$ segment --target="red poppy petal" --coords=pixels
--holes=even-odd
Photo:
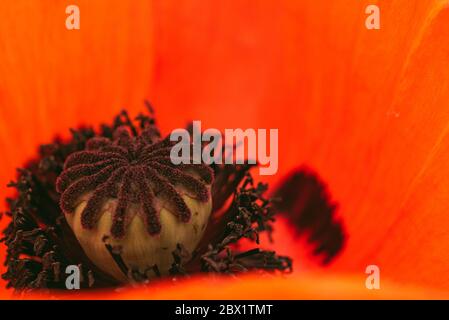
[[[306,273],[300,276],[280,277],[254,275],[248,275],[235,279],[227,277],[208,277],[202,276],[176,282],[167,282],[155,283],[150,287],[124,288],[118,291],[78,292],[66,292],[56,293],[49,295],[63,299],[175,299],[205,299],[209,300],[222,299],[261,299],[266,300],[275,299],[443,299],[448,297],[447,293],[435,290],[428,290],[413,286],[398,286],[387,281],[381,283],[381,290],[366,290],[364,277],[354,275],[350,276],[342,274],[330,276],[326,274],[316,273]],[[27,299],[48,299],[48,294],[35,293],[22,296]],[[211,288],[219,288],[219,290],[204,290],[205,283]]]
[[[447,263],[444,257],[435,253],[445,250],[449,242],[440,236],[448,224],[441,214],[425,219],[430,210],[444,212],[444,207],[432,207],[434,187],[430,193],[416,186],[424,169],[427,173],[429,182],[442,164],[445,157],[429,158],[435,148],[443,148],[447,118],[447,40],[446,1],[402,1],[378,2],[381,9],[381,30],[368,30],[364,27],[366,6],[374,1],[354,1],[334,3],[323,1],[290,1],[254,5],[245,1],[238,4],[207,4],[199,2],[177,5],[159,2],[155,4],[156,11],[164,13],[156,17],[156,40],[156,103],[163,108],[171,105],[184,104],[183,116],[198,116],[208,127],[272,127],[280,129],[280,174],[285,173],[292,167],[304,162],[314,168],[329,185],[331,194],[339,203],[349,237],[347,248],[334,268],[362,272],[365,266],[377,261],[375,250],[397,251],[400,243],[403,251],[428,270],[425,276],[413,274],[413,268],[405,259],[399,265],[394,258],[389,264],[386,258],[381,261],[388,278],[423,282],[435,277],[434,271],[443,276]],[[408,217],[425,224],[426,239],[399,242],[395,249],[389,249],[388,230],[397,229],[397,239],[401,239],[403,228],[412,238]],[[406,198],[429,199],[418,208],[409,208],[412,212],[402,213]],[[435,228],[442,231],[436,236],[429,232]],[[176,83],[175,95],[167,89]],[[278,248],[283,252],[284,242],[278,240]],[[442,185],[438,197],[445,199]]]

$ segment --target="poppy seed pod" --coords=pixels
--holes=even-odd
[[[169,155],[172,143],[168,140],[160,141],[158,131],[149,125],[140,135],[132,136],[126,127],[117,128],[113,140],[105,138],[93,138],[87,142],[85,150],[74,153],[66,159],[63,171],[56,182],[57,189],[61,194],[60,205],[69,225],[89,259],[99,268],[121,282],[127,282],[136,274],[146,278],[168,274],[171,266],[174,262],[173,252],[179,244],[192,253],[201,239],[207,224],[212,208],[210,188],[213,178],[213,171],[207,165],[172,165]]]

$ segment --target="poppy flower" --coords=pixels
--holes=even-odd
[[[142,111],[142,101],[148,99],[155,107],[161,131],[167,133],[195,119],[212,128],[279,128],[279,172],[273,176],[255,176],[255,180],[269,183],[271,196],[281,195],[286,199],[278,208],[282,215],[274,223],[273,242],[265,248],[293,258],[294,273],[290,275],[248,274],[235,279],[196,275],[173,284],[164,280],[143,288],[83,293],[81,297],[142,298],[379,298],[414,298],[447,297],[447,232],[448,220],[445,216],[447,193],[446,180],[448,99],[449,91],[448,9],[445,1],[349,1],[338,3],[326,1],[289,1],[257,3],[243,1],[218,4],[200,1],[178,3],[135,1],[75,1],[81,12],[81,30],[66,30],[65,25],[67,1],[43,2],[21,0],[0,5],[0,105],[0,143],[3,154],[0,160],[0,184],[5,185],[16,178],[15,169],[36,158],[36,147],[51,143],[57,135],[63,141],[70,140],[68,128],[93,125],[98,130],[125,107],[131,115]],[[381,30],[365,29],[365,7],[377,3],[381,11]],[[381,290],[367,290],[365,286],[367,265],[377,265],[381,271]],[[204,282],[221,286],[220,292],[204,292]],[[11,190],[0,188],[0,198],[11,197]],[[1,297],[9,297],[12,291],[2,288]],[[4,228],[10,221],[5,216],[1,223]],[[60,293],[60,297],[73,297],[67,293]]]

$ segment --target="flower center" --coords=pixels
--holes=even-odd
[[[170,152],[172,143],[167,139],[160,141],[150,125],[139,134],[132,136],[127,127],[120,127],[115,131],[113,140],[102,137],[91,138],[86,145],[86,150],[73,153],[67,159],[64,165],[64,169],[56,182],[57,190],[61,194],[60,205],[62,210],[67,214],[73,213],[81,197],[87,193],[92,194],[81,214],[81,222],[84,229],[94,229],[101,215],[103,205],[109,199],[117,199],[117,205],[113,218],[111,233],[114,238],[123,238],[125,234],[128,208],[131,203],[139,203],[148,233],[152,235],[160,233],[161,225],[155,203],[159,197],[170,203],[171,212],[183,223],[190,221],[191,213],[179,190],[180,186],[201,202],[207,202],[210,197],[208,186],[213,182],[213,171],[206,165],[193,165],[188,164],[174,165],[170,160]]]

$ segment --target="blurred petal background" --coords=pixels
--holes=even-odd
[[[272,294],[279,298],[416,297],[447,297],[449,288],[449,219],[446,213],[449,206],[449,107],[449,11],[446,0],[328,0],[234,1],[46,0],[18,0],[0,2],[0,196],[1,200],[11,192],[4,187],[15,175],[15,169],[34,154],[39,144],[49,142],[57,134],[67,135],[69,127],[107,121],[125,106],[133,115],[142,110],[142,100],[149,99],[155,107],[159,123],[164,134],[197,118],[208,128],[279,128],[279,174],[261,178],[273,184],[303,162],[316,170],[326,183],[332,196],[339,204],[339,211],[348,235],[346,247],[330,266],[323,268],[310,257],[305,246],[283,219],[279,220],[274,244],[281,254],[287,254],[295,258],[295,272],[291,280],[243,278],[239,283],[226,284],[230,299],[238,289],[248,297],[263,297],[260,293],[276,284]],[[175,290],[168,284],[157,287],[159,294],[143,289],[122,293],[119,297],[157,298],[180,297],[208,279],[196,278]],[[365,266],[377,264],[381,271],[381,291],[371,294],[365,287]],[[365,7],[376,3],[381,9],[381,30],[366,30]],[[81,12],[81,30],[65,29],[66,6],[77,4]],[[1,282],[1,298],[10,296]]]

